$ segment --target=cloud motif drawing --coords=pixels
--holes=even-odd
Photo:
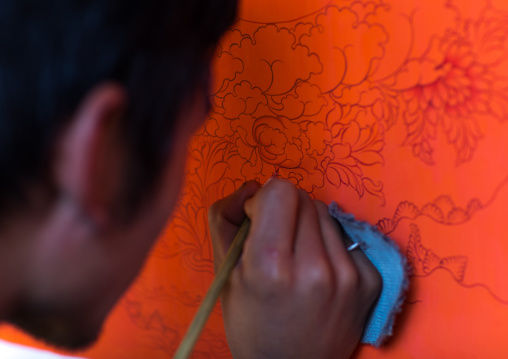
[[[213,107],[206,122],[196,134],[190,146],[185,188],[179,205],[151,256],[155,262],[145,275],[143,285],[135,285],[123,305],[144,346],[150,348],[148,358],[171,354],[213,277],[212,250],[209,242],[207,208],[216,200],[232,192],[246,180],[266,181],[275,171],[319,199],[341,201],[360,218],[367,218],[400,244],[414,268],[413,277],[431,282],[445,271],[449,271],[452,285],[461,288],[481,288],[506,310],[503,288],[479,283],[467,284],[467,277],[483,254],[471,250],[476,239],[464,236],[464,245],[444,256],[435,248],[445,229],[460,230],[490,215],[508,186],[507,174],[489,166],[490,158],[502,157],[507,148],[494,143],[492,138],[508,126],[508,8],[496,0],[475,2],[431,0],[420,4],[399,0],[334,0],[290,21],[281,15],[281,22],[260,23],[241,19],[225,34],[214,56],[214,74],[210,92]],[[220,321],[221,307],[217,307],[198,347],[197,358],[230,358]],[[396,359],[417,348],[417,344],[396,342],[388,350]],[[409,333],[418,332],[421,323],[408,323]],[[412,307],[429,309],[424,298]],[[359,358],[377,358],[376,354],[359,352]],[[301,1],[279,0],[294,8]],[[163,283],[156,284],[151,279],[162,275]],[[471,172],[483,181],[468,179]],[[429,290],[422,281],[421,291]]]

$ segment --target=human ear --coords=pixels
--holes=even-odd
[[[59,140],[56,153],[56,183],[59,191],[70,198],[87,221],[91,221],[95,226],[104,227],[111,220],[114,203],[122,189],[122,172],[125,162],[125,158],[119,138],[119,127],[126,105],[127,99],[124,89],[119,85],[112,83],[103,83],[92,89],[82,101],[78,107],[69,125],[63,132]]]

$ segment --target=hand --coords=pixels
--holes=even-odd
[[[349,358],[359,342],[367,316],[381,289],[381,279],[375,268],[359,249],[348,253],[335,221],[329,216],[327,206],[322,202],[313,200],[303,191],[297,189],[287,181],[273,180],[262,188],[255,182],[248,182],[233,194],[213,204],[208,213],[216,268],[223,260],[226,252],[245,216],[250,217],[251,225],[242,256],[223,293],[222,302],[225,328],[229,345],[234,358],[239,359],[254,358],[258,359],[271,358]]]

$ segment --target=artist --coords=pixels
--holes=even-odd
[[[0,0],[0,318],[52,344],[69,349],[85,348],[96,340],[108,312],[137,275],[174,206],[180,190],[188,141],[207,116],[209,64],[220,35],[235,20],[236,0],[135,1],[131,0]],[[259,184],[250,181],[230,196],[213,205],[209,213],[216,263],[220,263],[228,246],[245,216],[253,222],[243,256],[222,299],[228,341],[234,358],[348,358],[360,339],[366,317],[381,288],[378,274],[359,250],[348,253],[323,203],[311,200],[308,195],[282,180],[276,180],[261,189]]]

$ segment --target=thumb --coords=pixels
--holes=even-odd
[[[226,253],[234,238],[238,230],[246,216],[244,209],[244,204],[246,200],[255,195],[262,185],[255,181],[249,181],[244,183],[241,187],[230,195],[216,202],[209,208],[208,217],[210,232],[214,254],[214,263],[216,270],[222,262]]]

